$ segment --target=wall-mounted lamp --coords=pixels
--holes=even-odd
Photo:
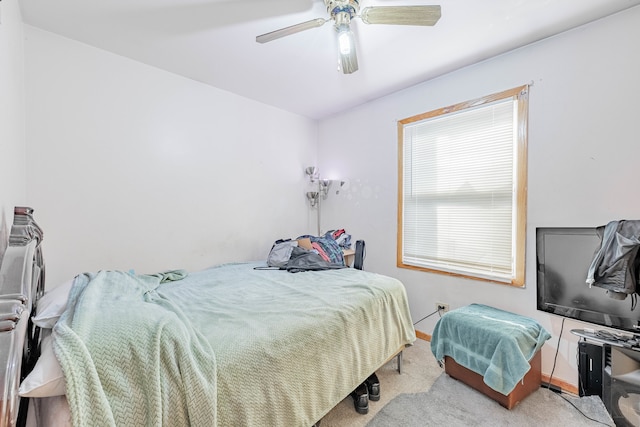
[[[310,183],[317,187],[310,191],[305,192],[311,207],[317,209],[317,214],[318,236],[321,236],[321,230],[320,211],[321,213],[320,201],[327,199],[332,183],[332,180],[320,178],[318,168],[313,166],[305,168],[305,173],[308,178]],[[341,181],[341,188],[345,181]]]
[[[305,169],[305,173],[308,178],[310,183],[313,185],[314,189],[306,193],[308,199],[312,207],[315,207],[321,197],[323,201],[326,200],[333,181],[328,179],[322,179],[319,175],[319,171],[317,167],[310,166]]]
[[[320,179],[319,182],[319,187],[320,193],[324,201],[325,200],[326,200],[330,188],[332,183],[332,181],[327,179]]]
[[[315,207],[317,204],[319,200],[319,194],[318,192],[310,191],[306,193],[307,199],[309,200],[311,207]]]
[[[305,169],[305,173],[309,179],[312,183],[316,181],[319,177],[319,172],[318,168],[314,166],[310,166]]]

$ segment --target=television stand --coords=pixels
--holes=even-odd
[[[636,351],[640,351],[640,335],[629,333],[616,333],[605,330],[572,329],[570,332],[586,340],[617,347],[627,348]]]
[[[640,403],[640,347],[636,342],[637,335],[613,334],[613,337],[595,331],[579,329],[575,329],[570,332],[583,339],[579,342],[579,375],[581,396],[583,390],[590,390],[592,394],[599,394],[606,408],[617,426],[640,426],[640,414],[635,409]],[[597,390],[601,386],[601,393],[593,392]],[[588,379],[587,384],[582,380]]]

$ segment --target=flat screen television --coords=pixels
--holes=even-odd
[[[640,308],[633,309],[631,295],[623,300],[617,300],[610,297],[605,289],[594,286],[590,288],[586,281],[589,268],[596,252],[600,245],[600,239],[595,228],[536,228],[537,275],[537,309],[554,314],[607,327],[640,333]]]

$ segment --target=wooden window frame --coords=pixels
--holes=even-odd
[[[529,85],[525,85],[483,97],[469,101],[460,103],[403,119],[398,121],[398,205],[397,228],[397,267],[461,277],[477,280],[520,287],[525,287],[526,220],[527,204],[527,156],[528,134],[528,103]],[[516,125],[517,139],[515,143],[516,154],[514,165],[516,169],[515,198],[514,243],[515,249],[513,265],[512,278],[509,283],[501,280],[407,264],[403,262],[403,194],[404,172],[403,168],[404,150],[404,131],[405,125],[461,111],[507,98],[511,98],[517,101],[517,121]]]

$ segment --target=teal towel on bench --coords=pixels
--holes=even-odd
[[[465,307],[445,313],[435,326],[431,341],[431,350],[438,361],[443,361],[445,356],[450,356],[459,364],[483,376],[484,382],[493,389],[505,395],[509,394],[530,369],[529,362],[546,341],[552,336],[533,319],[481,304],[472,304]]]

